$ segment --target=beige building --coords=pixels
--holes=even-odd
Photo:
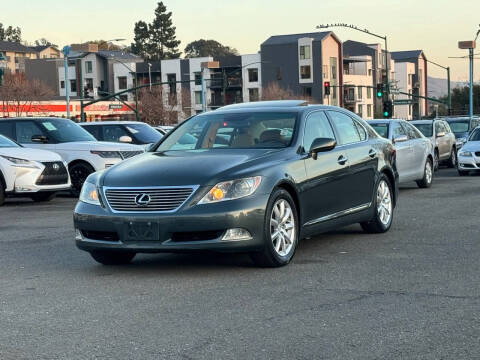
[[[356,56],[344,57],[343,62],[343,85],[344,107],[365,119],[374,119],[374,104],[375,90],[372,85],[372,57],[367,55],[368,56]]]
[[[37,53],[37,58],[40,59],[58,58],[62,58],[63,57],[63,53],[56,47],[51,45],[47,45],[43,46],[37,46],[29,47]]]
[[[25,72],[25,58],[34,59],[38,58],[37,52],[33,50],[29,47],[25,46],[20,43],[14,42],[0,41],[0,51],[7,61],[6,66],[6,72],[15,73]]]

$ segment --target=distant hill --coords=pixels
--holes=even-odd
[[[428,96],[431,97],[439,98],[447,95],[447,80],[445,79],[440,78],[428,77]],[[451,89],[459,87],[469,86],[467,82],[456,82],[452,81],[451,84]]]

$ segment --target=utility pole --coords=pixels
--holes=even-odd
[[[447,67],[447,82],[448,100],[447,98],[448,104],[448,115],[451,115],[452,111],[451,106],[452,108],[451,101],[451,86],[450,71],[450,67]]]
[[[473,114],[473,69],[474,51],[476,44],[475,40],[471,41],[460,41],[457,46],[461,49],[468,49],[469,51],[469,70],[470,74],[469,75],[470,79],[469,84],[469,115],[470,119],[472,118]],[[480,29],[478,33],[477,31],[477,37],[480,32]]]
[[[148,63],[149,73],[149,86],[151,92],[152,89],[152,83],[151,70],[152,64],[150,63]],[[138,84],[134,85],[137,86],[138,86]]]
[[[64,84],[65,82],[65,86],[66,106],[67,118],[71,119],[70,118],[70,109],[69,88],[69,84],[70,80],[68,74],[68,56],[70,52],[71,47],[67,45],[67,46],[64,47],[62,51],[64,55],[64,61],[65,79]]]
[[[206,104],[205,85],[205,71],[206,67],[202,67],[201,72],[201,82],[202,106],[202,112],[206,112]]]

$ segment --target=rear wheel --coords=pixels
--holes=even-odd
[[[452,148],[449,160],[448,161],[448,167],[451,168],[455,168],[457,164],[457,156],[456,149],[454,148]]]
[[[433,173],[432,164],[430,159],[427,159],[424,170],[424,175],[422,179],[418,181],[416,181],[419,188],[430,188],[433,180]]]
[[[128,264],[132,261],[136,254],[136,253],[132,252],[108,251],[100,250],[98,251],[91,251],[90,254],[94,260],[101,264],[106,265],[123,265]]]
[[[365,232],[372,233],[383,233],[388,231],[391,226],[393,218],[393,194],[391,185],[386,175],[382,174],[377,184],[374,203],[374,216],[370,221],[361,223],[360,225]]]
[[[94,169],[88,164],[83,162],[79,162],[73,164],[69,166],[69,172],[71,180],[72,185],[71,192],[73,196],[79,196],[82,186],[86,179],[90,174],[94,172]]]
[[[258,252],[251,253],[251,257],[256,265],[264,267],[278,267],[283,266],[289,263],[293,257],[298,243],[298,229],[299,231],[297,210],[294,202],[290,194],[285,189],[278,189],[273,192],[267,205],[264,226],[264,246],[262,250]]]
[[[30,195],[30,198],[35,202],[47,202],[52,200],[56,195],[56,193],[46,192],[39,192],[41,193],[37,193]]]

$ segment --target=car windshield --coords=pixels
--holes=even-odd
[[[48,137],[60,143],[72,142],[81,141],[97,141],[90,133],[77,124],[70,120],[62,119],[39,119],[38,123],[39,122],[47,134]]]
[[[469,131],[470,120],[465,120],[463,121],[450,121],[448,122],[451,129],[453,133],[458,134],[465,133]]]
[[[150,126],[146,124],[127,124],[126,127],[132,135],[136,137],[140,142],[145,144],[156,143],[162,138],[162,134],[161,134]]]
[[[478,128],[474,130],[470,136],[468,140],[469,141],[480,141],[480,128]]]
[[[416,123],[412,124],[426,137],[432,137],[433,135],[433,124],[414,124]]]
[[[197,116],[185,122],[169,135],[158,147],[156,151],[185,150],[201,150],[215,148],[241,148],[245,149],[260,148],[283,148],[289,146],[293,137],[297,116],[296,112],[249,112],[245,113],[233,113],[217,114],[213,113]]]
[[[379,135],[383,137],[388,139],[389,135],[389,128],[388,124],[384,123],[370,123],[370,124]]]
[[[1,135],[0,136],[0,148],[15,148],[22,147],[19,145],[15,142]]]

